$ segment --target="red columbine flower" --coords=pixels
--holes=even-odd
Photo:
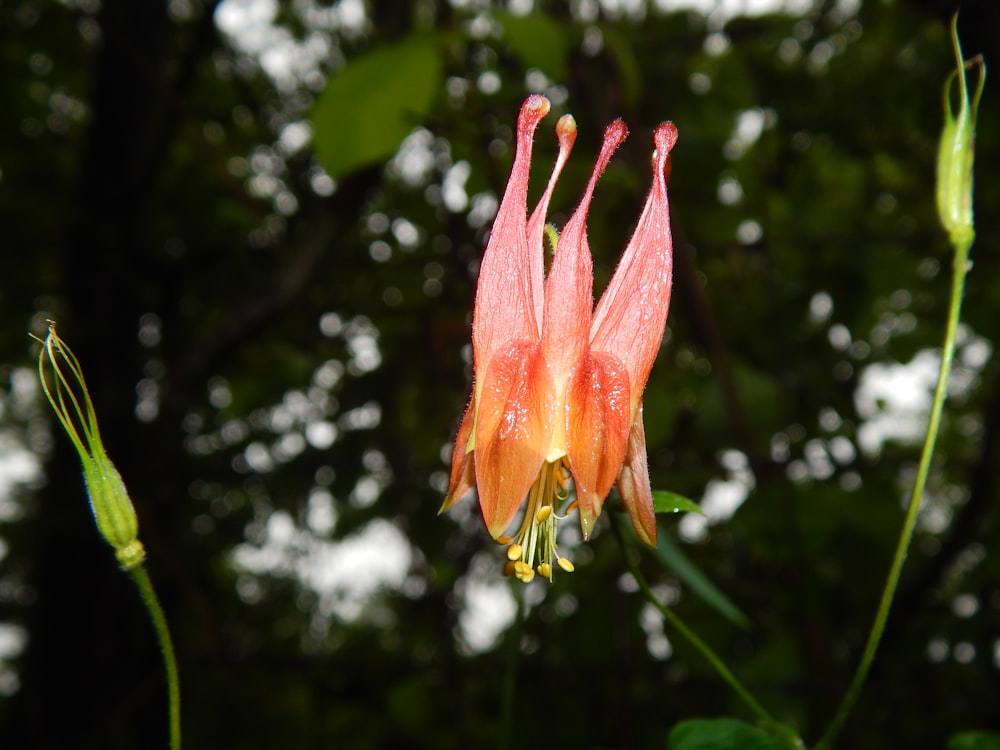
[[[534,131],[551,106],[543,96],[528,97],[518,118],[515,161],[481,264],[472,325],[475,387],[455,442],[449,491],[441,510],[447,510],[475,485],[489,532],[500,543],[508,543],[509,568],[520,580],[529,581],[537,573],[551,579],[553,561],[567,571],[574,566],[556,550],[556,505],[568,501],[571,474],[584,537],[588,539],[610,488],[615,482],[639,538],[654,545],[656,529],[647,465],[641,396],[663,335],[671,291],[672,251],[666,183],[669,153],[677,138],[676,126],[666,121],[655,130],[652,185],[633,235],[600,302],[594,309],[592,261],[586,234],[586,219],[596,182],[628,130],[620,119],[610,124],[580,204],[556,240],[547,278],[544,269],[545,216],[552,191],[575,141],[576,123],[568,114],[558,121],[559,154],[547,187],[533,213],[527,218],[527,191]],[[516,537],[502,536],[526,497],[528,502]]]

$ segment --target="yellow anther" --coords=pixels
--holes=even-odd
[[[520,580],[525,583],[529,582],[534,578],[535,574],[534,570],[526,563],[522,561],[514,562],[514,575]]]
[[[553,510],[551,505],[545,505],[540,508],[536,514],[535,519],[537,524],[541,524],[545,522],[552,514]]]
[[[515,563],[512,561],[506,561],[503,567],[503,576],[508,577],[514,575],[515,571]]]
[[[547,578],[551,580],[552,574],[552,569],[550,564],[546,562],[542,562],[537,567],[537,571],[540,576]]]
[[[508,560],[513,561],[517,561],[522,558],[523,550],[521,545],[515,543],[510,545],[507,550],[507,554]]]
[[[573,572],[575,568],[572,562],[566,558],[561,557],[557,559],[557,563],[564,571],[569,572]]]

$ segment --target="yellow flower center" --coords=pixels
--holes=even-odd
[[[500,536],[497,541],[502,544],[509,544],[507,551],[508,560],[504,569],[505,575],[512,575],[526,583],[531,581],[536,574],[552,581],[553,562],[566,572],[575,570],[572,562],[558,554],[556,538],[556,525],[575,507],[575,502],[568,505],[564,515],[556,515],[555,506],[564,503],[569,497],[568,485],[570,474],[562,458],[544,464],[529,492],[524,517],[516,537]]]

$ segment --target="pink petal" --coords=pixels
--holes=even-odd
[[[513,342],[496,353],[483,378],[481,393],[478,399],[475,432],[475,469],[479,498],[486,525],[495,539],[510,523],[538,475],[544,461],[553,430],[555,402],[551,379],[537,343]]]
[[[542,329],[542,340],[546,358],[553,369],[553,378],[557,384],[563,381],[577,364],[587,347],[593,303],[592,291],[593,285],[592,259],[586,234],[586,220],[596,184],[615,150],[627,135],[626,125],[620,120],[616,120],[607,127],[602,146],[580,203],[570,218],[559,238],[557,248],[545,286],[545,305]]]
[[[625,459],[617,480],[617,484],[623,503],[638,537],[650,546],[656,546],[657,530],[647,463],[646,442],[640,405],[635,420],[629,433]]]
[[[549,111],[549,101],[542,96],[530,96],[523,105],[518,118],[516,150],[511,174],[490,235],[480,268],[473,320],[473,339],[474,367],[478,378],[487,367],[497,349],[512,340],[538,340],[539,324],[535,316],[535,286],[540,284],[543,276],[542,259],[538,250],[529,247],[527,239],[527,193],[534,132],[539,122]]]
[[[629,431],[631,410],[628,373],[623,363],[613,356],[603,353],[589,353],[571,378],[567,401],[567,457],[574,480],[584,539],[589,538],[594,523],[601,512],[603,502],[620,470],[626,453]]]
[[[448,492],[438,513],[443,513],[464,497],[466,493],[475,486],[475,468],[474,451],[467,450],[475,421],[475,399],[474,395],[464,414],[456,437],[452,455],[450,478]]]
[[[665,173],[670,151],[677,139],[677,130],[671,122],[659,125],[654,135],[653,182],[637,226],[613,276],[594,313],[590,341],[593,349],[614,354],[629,367],[634,410],[644,388],[661,342],[670,301],[672,270],[672,243]]]
[[[572,149],[576,136],[576,123],[571,115],[563,115],[556,124],[556,131],[559,142],[559,153],[548,183],[547,187],[531,215],[527,225],[527,239],[529,252],[537,255],[537,262],[534,257],[530,265],[533,276],[532,283],[534,298],[536,320],[540,326],[543,318],[543,273],[545,252],[543,238],[544,227],[549,204],[554,188]]]

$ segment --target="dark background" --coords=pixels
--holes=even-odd
[[[831,716],[856,664],[885,578],[918,458],[920,426],[862,450],[859,437],[882,417],[905,427],[890,398],[864,396],[875,367],[923,361],[939,347],[947,308],[951,256],[934,211],[934,172],[944,79],[954,65],[946,26],[954,2],[816,2],[807,14],[727,18],[634,5],[541,2],[527,19],[484,4],[365,2],[363,24],[350,25],[350,5],[265,4],[262,23],[236,40],[219,29],[238,6],[186,0],[17,0],[0,4],[0,446],[5,463],[37,455],[40,473],[10,484],[0,503],[0,618],[8,647],[0,662],[0,748],[163,748],[166,688],[147,616],[90,519],[75,458],[32,385],[33,333],[52,317],[84,365],[109,451],[136,501],[151,574],[172,625],[180,663],[187,748],[509,747],[656,748],[683,718],[749,714],[694,650],[649,615],[606,525],[574,555],[578,572],[505,593],[500,557],[470,502],[439,518],[447,447],[468,396],[468,322],[490,205],[508,176],[515,113],[528,91],[541,90],[577,119],[580,139],[552,204],[557,222],[573,210],[605,124],[621,115],[633,131],[599,186],[589,225],[600,291],[626,241],[647,190],[651,128],[671,118],[681,131],[670,182],[677,272],[668,332],[644,400],[653,486],[700,499],[720,487],[754,487],[740,509],[693,542],[670,517],[661,528],[749,620],[742,628],[644,552],[644,572],[774,715],[814,742]],[[921,520],[875,669],[839,748],[939,748],[959,730],[1000,728],[1000,561],[995,552],[1000,379],[993,351],[1000,329],[996,84],[988,80],[977,144],[977,231],[955,379]],[[301,126],[371,110],[372,84],[351,100],[322,98],[323,87],[369,55],[419,37],[433,50],[424,67],[400,66],[397,81],[431,82],[432,97],[403,120],[427,168],[409,175],[399,157],[326,172],[313,154],[346,150],[334,127],[313,130],[313,147],[295,147]],[[1000,60],[997,3],[967,3],[960,22],[967,53]],[[519,601],[524,620],[479,643],[470,638],[464,613],[473,600],[500,614]],[[555,144],[552,115],[538,131],[534,185],[546,179]],[[751,111],[765,126],[752,144],[734,143],[739,114]],[[447,192],[466,162],[465,204]]]

